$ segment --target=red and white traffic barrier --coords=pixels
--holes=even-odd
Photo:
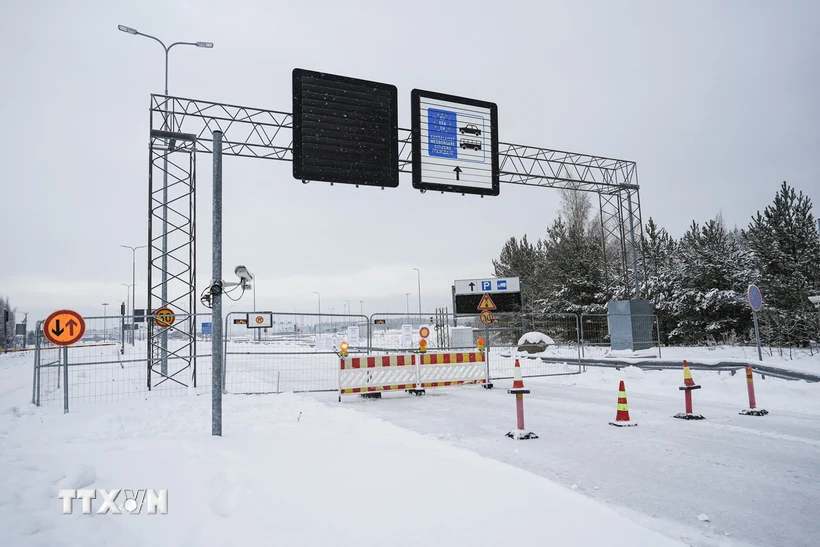
[[[487,383],[484,353],[477,351],[470,352],[459,352],[385,355],[352,357],[341,355],[339,374],[339,401],[342,395],[354,394],[381,398],[381,392],[404,390],[419,395],[424,394],[426,389],[430,388]]]

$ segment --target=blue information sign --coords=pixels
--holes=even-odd
[[[748,298],[750,305],[755,312],[759,311],[762,305],[762,295],[759,289],[756,285],[750,285],[748,289]]]
[[[428,111],[428,155],[448,158],[457,158],[458,143],[457,140],[457,116],[455,112],[451,111],[429,108]]]
[[[203,322],[202,325],[202,334],[205,335],[211,335],[212,333],[212,322]]]

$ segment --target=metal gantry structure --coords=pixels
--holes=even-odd
[[[149,213],[149,311],[166,305],[186,319],[171,326],[176,341],[173,350],[168,348],[166,328],[159,329],[149,322],[149,356],[156,385],[166,381],[187,385],[187,370],[195,384],[196,326],[194,316],[196,312],[196,152],[213,153],[213,131],[222,131],[222,151],[224,155],[286,161],[293,161],[292,134],[292,117],[291,113],[172,96],[152,94],[150,109]],[[638,298],[643,261],[641,252],[642,228],[636,162],[501,142],[499,149],[500,179],[502,183],[592,192],[598,195],[604,263],[608,286],[620,289],[623,298]],[[399,171],[412,173],[411,130],[399,128]],[[162,190],[152,183],[166,176],[168,180],[166,202]],[[160,234],[167,231],[168,245],[163,246]],[[167,371],[158,365],[169,360]],[[167,220],[162,216],[167,202]]]

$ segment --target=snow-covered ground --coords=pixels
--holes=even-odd
[[[503,435],[515,425],[515,399],[505,391],[510,382],[501,382],[491,391],[475,388],[432,391],[420,398],[397,394],[385,395],[382,400],[346,399],[340,404],[535,473],[609,504],[651,528],[694,545],[722,545],[731,540],[759,546],[816,546],[820,537],[820,397],[820,384],[756,378],[758,406],[772,413],[764,417],[741,416],[737,413],[748,406],[744,374],[693,371],[694,380],[704,387],[694,392],[694,412],[704,414],[706,421],[673,420],[672,415],[684,411],[681,371],[644,371],[631,367],[621,370],[591,368],[582,375],[525,380],[532,393],[525,396],[526,427],[540,436],[538,440],[513,442]],[[607,424],[615,418],[618,382],[625,379],[631,417],[639,427],[618,429]],[[699,522],[700,514],[707,514],[710,522]]]
[[[99,404],[93,398],[64,416],[60,406],[30,407],[31,353],[0,356],[0,529],[9,530],[10,545],[75,545],[85,541],[123,545],[233,545],[274,541],[285,545],[356,544],[376,538],[390,545],[416,544],[422,539],[448,545],[495,545],[515,541],[522,545],[584,545],[809,546],[820,537],[820,384],[756,378],[758,407],[771,411],[766,417],[739,416],[747,404],[745,375],[693,370],[694,380],[704,387],[694,392],[694,411],[706,415],[705,421],[680,421],[670,417],[683,409],[681,371],[645,371],[632,367],[619,371],[591,367],[583,374],[526,380],[526,426],[541,438],[516,442],[503,435],[515,426],[514,399],[504,391],[509,381],[497,382],[493,391],[474,387],[430,389],[427,395],[386,394],[380,401],[347,396],[338,404],[336,394],[225,396],[224,438],[210,438],[210,394],[139,398]],[[169,488],[169,515],[112,516],[62,515],[57,489],[80,488]],[[625,379],[631,416],[640,426],[620,429],[607,425],[615,417],[618,380]],[[259,356],[249,355],[232,363],[234,373],[258,377]],[[89,385],[111,383],[111,378],[85,378]],[[542,366],[534,360],[523,359],[523,368]]]
[[[19,358],[0,356],[0,373],[7,382],[0,390],[0,521],[4,546],[148,545],[211,546],[268,545],[357,545],[377,541],[381,544],[415,546],[422,542],[454,546],[505,545],[612,545],[657,547],[683,545],[652,531],[585,496],[526,471],[368,416],[351,406],[326,405],[311,398],[289,394],[264,396],[227,396],[225,402],[224,437],[210,437],[210,397],[195,396],[83,406],[65,415],[58,409],[29,407],[23,380],[29,367]],[[58,489],[168,488],[168,515],[83,515],[77,501],[73,515],[63,515]]]

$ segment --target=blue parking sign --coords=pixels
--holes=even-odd
[[[491,291],[492,289],[492,282],[490,281],[482,281],[481,283],[482,291]]]

